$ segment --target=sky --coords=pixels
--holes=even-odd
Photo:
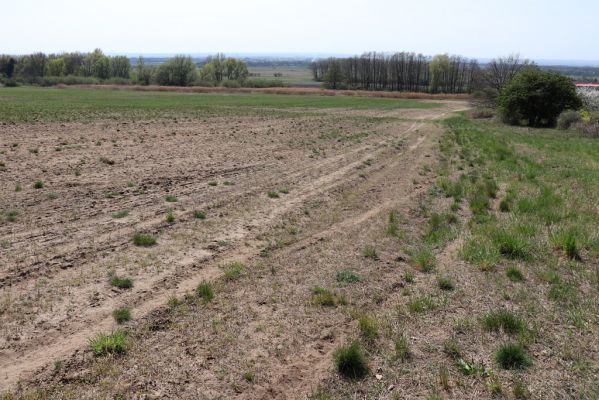
[[[228,53],[291,53],[348,55],[359,54],[365,51],[413,51],[429,55],[447,53],[476,58],[487,58],[515,53],[531,59],[599,60],[599,22],[599,0],[507,0],[495,1],[473,0],[238,0],[161,0],[86,0],[19,0],[3,6],[0,27],[0,53],[21,54],[35,52],[90,51],[97,47],[110,54],[191,54],[221,52]]]

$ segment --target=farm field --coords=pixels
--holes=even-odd
[[[260,80],[275,81],[279,82],[284,86],[298,86],[302,87],[307,86],[313,86],[317,87],[321,85],[321,82],[314,81],[312,73],[308,67],[296,66],[276,66],[268,67],[250,66],[248,69],[252,79]],[[274,74],[282,74],[282,76],[274,76]]]
[[[209,94],[77,89],[0,88],[0,393],[7,399],[93,399],[116,398],[262,399],[465,398],[596,398],[599,394],[599,231],[599,142],[569,133],[501,126],[491,121],[469,119],[467,102],[335,96],[252,94]]]

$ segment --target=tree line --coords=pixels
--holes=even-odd
[[[133,83],[145,85],[153,84],[179,86],[198,85],[242,85],[249,75],[246,63],[239,59],[227,57],[220,53],[207,58],[200,68],[190,56],[178,55],[159,65],[150,65],[140,56],[133,67],[129,58],[125,56],[107,56],[99,48],[89,53],[74,52],[48,55],[40,52],[21,56],[0,55],[0,78],[5,81],[39,84],[70,83]]]

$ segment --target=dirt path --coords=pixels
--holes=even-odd
[[[367,185],[366,197],[376,197],[359,215],[346,215],[331,223],[318,223],[308,228],[282,252],[293,252],[357,229],[392,208],[413,203],[413,182],[438,138],[439,129],[426,122],[393,121],[376,124],[340,122],[324,118],[317,120],[266,120],[245,118],[235,121],[217,119],[204,124],[197,121],[178,122],[176,128],[156,122],[137,122],[124,128],[117,124],[16,127],[7,140],[21,142],[12,158],[24,164],[24,172],[3,177],[3,209],[19,208],[17,223],[0,225],[0,237],[11,244],[1,253],[0,286],[3,310],[0,346],[0,387],[7,388],[38,370],[85,347],[94,334],[115,329],[111,311],[122,304],[130,307],[136,319],[142,319],[164,305],[169,298],[191,292],[201,281],[218,279],[222,274],[222,265],[232,261],[254,262],[274,230],[296,217],[301,210],[319,203],[342,215],[348,213],[339,207],[339,194],[352,192],[352,187]],[[280,381],[296,370],[326,368],[324,361],[343,336],[338,336],[320,349],[278,371]],[[109,287],[106,275],[110,271],[134,277],[134,288],[128,292]],[[158,237],[158,245],[149,249],[133,247],[130,239],[135,232],[146,232]],[[446,109],[428,111],[418,119],[434,120],[464,106],[457,102]],[[290,193],[270,200],[265,193],[287,187]],[[46,175],[44,190],[31,189],[30,183]],[[207,220],[194,219],[193,210],[206,210]],[[114,219],[112,214],[122,209],[130,212],[125,218]],[[169,208],[176,217],[174,225],[164,221]],[[22,182],[23,192],[10,192],[16,182]],[[344,132],[342,138],[326,136],[331,130]],[[178,197],[172,204],[164,201],[166,194]],[[313,383],[314,374],[305,374],[305,383]],[[88,134],[86,138],[76,137],[82,129]],[[38,149],[37,153],[26,152],[25,146]]]

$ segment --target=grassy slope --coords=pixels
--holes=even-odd
[[[261,108],[293,109],[298,108],[348,108],[371,109],[420,108],[434,108],[436,104],[404,99],[370,98],[339,96],[284,95],[270,94],[202,94],[196,93],[190,94],[167,92],[142,92],[123,90],[60,89],[46,88],[20,87],[20,88],[0,88],[0,122],[10,122],[14,123],[33,122],[72,121],[108,117],[115,115],[135,116],[145,112],[153,112],[155,116],[175,113],[197,115],[205,115],[247,112],[257,111]]]

